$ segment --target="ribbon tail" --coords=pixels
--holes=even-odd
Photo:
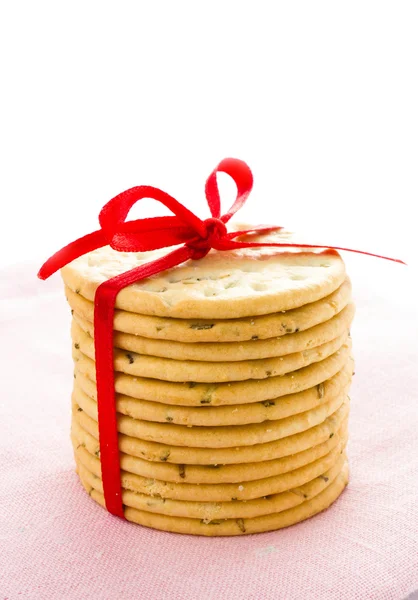
[[[102,230],[98,230],[84,236],[62,248],[48,259],[42,266],[38,273],[38,277],[43,280],[47,279],[57,271],[80,256],[106,245],[108,244]]]
[[[120,465],[116,408],[113,353],[113,331],[114,309],[116,298],[119,291],[128,286],[163,271],[174,267],[191,258],[193,251],[189,248],[184,246],[175,250],[167,255],[152,262],[133,269],[104,282],[97,288],[95,296],[94,323],[94,335],[98,415],[99,439],[102,477],[105,501],[107,510],[117,516],[124,518],[120,472]]]
[[[226,241],[220,240],[216,245],[217,250],[229,250],[253,247],[280,247],[287,248],[293,247],[297,248],[320,249],[325,250],[329,249],[339,251],[346,251],[378,258],[406,265],[404,261],[397,259],[360,250],[342,247],[322,245],[303,244],[297,243],[267,243],[245,242],[238,242],[231,239]]]

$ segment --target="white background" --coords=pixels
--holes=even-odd
[[[206,217],[203,189],[205,178],[223,156],[236,156],[249,162],[255,177],[255,189],[239,220],[271,222],[305,232],[322,243],[345,244],[414,261],[416,224],[413,218],[418,193],[417,163],[418,155],[418,4],[406,1],[316,2],[219,1],[119,2],[2,2],[0,21],[1,91],[0,266],[26,260],[42,260],[67,242],[97,228],[97,215],[102,205],[114,195],[133,185],[149,184],[161,187]],[[133,210],[136,217],[156,210],[149,200]],[[234,190],[223,182],[224,192],[229,205]],[[377,262],[366,258],[368,268]]]

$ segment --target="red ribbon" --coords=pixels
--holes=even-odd
[[[108,244],[117,251],[130,252],[148,251],[183,244],[179,248],[160,258],[103,282],[97,289],[95,295],[94,325],[99,439],[104,495],[107,511],[124,519],[121,489],[117,423],[115,401],[113,353],[113,326],[115,301],[119,291],[134,283],[180,264],[190,259],[197,260],[203,258],[212,248],[221,251],[253,247],[274,247],[325,248],[325,246],[308,244],[239,242],[234,239],[248,233],[265,233],[282,228],[261,226],[242,231],[228,233],[226,225],[231,218],[245,203],[252,188],[253,178],[250,169],[243,161],[230,158],[223,160],[207,179],[205,190],[207,200],[212,217],[203,221],[172,197],[159,189],[149,186],[138,186],[121,193],[106,204],[99,214],[100,229],[67,245],[47,260],[38,273],[38,278],[45,279],[78,257]],[[148,218],[125,222],[129,212],[135,203],[144,198],[155,199],[171,210],[174,216]],[[237,196],[229,211],[222,216],[216,174],[223,171],[234,180],[237,188]],[[385,259],[404,264],[403,261],[353,249],[329,246],[332,250],[345,250]]]

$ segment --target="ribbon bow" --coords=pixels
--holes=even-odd
[[[97,398],[99,438],[102,478],[106,508],[111,513],[124,518],[121,489],[117,421],[115,402],[113,352],[113,321],[116,296],[121,289],[141,280],[178,265],[189,259],[197,260],[205,257],[212,248],[221,251],[253,247],[272,247],[325,248],[325,246],[307,244],[236,241],[237,237],[252,233],[265,233],[283,228],[271,226],[257,226],[247,230],[228,233],[226,225],[233,215],[245,204],[253,185],[252,173],[246,163],[237,159],[227,158],[222,161],[207,179],[205,190],[207,200],[212,217],[202,220],[171,196],[157,188],[149,186],[134,187],[116,196],[103,207],[99,215],[100,229],[74,241],[60,250],[45,262],[38,274],[39,278],[46,279],[58,270],[80,256],[106,245],[123,252],[142,252],[184,244],[175,250],[160,258],[103,282],[96,290],[94,317]],[[126,221],[129,212],[135,203],[144,198],[152,198],[166,206],[175,215]],[[223,171],[234,180],[237,188],[236,199],[227,213],[222,215],[216,174]],[[404,264],[403,261],[358,250],[333,246],[327,246],[333,250],[344,250],[385,259]]]

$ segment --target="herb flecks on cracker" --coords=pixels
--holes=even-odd
[[[171,452],[170,450],[165,450],[161,456],[160,454],[160,461],[165,462],[167,461],[170,456]]]
[[[194,330],[208,330],[213,328],[214,326],[214,324],[199,323],[194,323],[190,325],[190,328]]]
[[[244,524],[244,520],[241,518],[237,519],[236,518],[236,522],[240,530],[244,533],[246,532],[246,529]]]
[[[217,386],[212,386],[206,391],[203,397],[200,401],[201,404],[210,404],[212,400],[212,396],[213,392],[217,389]]]
[[[220,520],[214,520],[206,519],[202,519],[200,522],[205,525],[220,525],[222,521]]]

